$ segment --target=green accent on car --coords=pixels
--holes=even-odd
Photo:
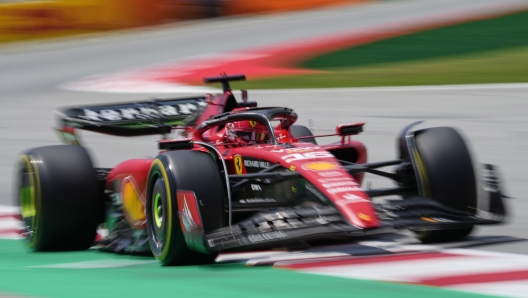
[[[34,196],[34,186],[30,185],[28,186],[21,186],[20,191],[20,202],[21,214],[23,218],[27,218],[36,216],[36,210]]]
[[[162,220],[163,218],[161,212],[162,214],[162,204],[160,199],[161,195],[160,193],[157,193],[155,197],[154,206],[154,212],[155,222],[158,228],[160,228],[162,225]]]

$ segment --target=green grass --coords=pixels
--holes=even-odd
[[[339,67],[354,67],[388,63],[454,56],[513,48],[517,47],[528,46],[528,12],[521,12],[492,19],[481,20],[434,29],[421,31],[417,33],[391,38],[373,43],[345,49],[316,57],[303,63],[302,67],[312,69],[325,69]]]
[[[283,297],[294,298],[321,297],[418,298],[426,297],[431,298],[483,298],[491,296],[460,292],[434,287],[408,285],[395,283],[350,279],[298,273],[294,271],[277,269],[267,266],[248,267],[241,264],[226,264],[172,267],[162,267],[150,257],[144,257],[106,253],[92,250],[75,252],[37,253],[28,252],[20,241],[0,240],[0,293],[12,293],[27,297],[143,297],[213,297],[268,298]],[[124,267],[110,268],[75,269],[53,268],[48,265],[67,264],[111,264],[117,261],[151,261],[151,262]]]
[[[528,82],[528,12],[525,11],[492,19],[481,20],[423,31],[413,34],[401,36],[325,54],[304,62],[300,66],[306,68],[320,70],[320,74],[280,77],[233,84],[235,88],[252,89],[283,88],[301,88],[381,86],[424,85]]]
[[[360,67],[332,68],[324,69],[325,73],[319,74],[283,77],[260,80],[233,83],[233,87],[239,89],[297,88],[321,88],[375,86],[431,85],[446,84],[470,84],[495,83],[528,82],[528,47],[520,47],[512,49],[465,55],[453,57],[391,63]]]

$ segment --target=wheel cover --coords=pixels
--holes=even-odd
[[[30,246],[34,246],[37,240],[38,224],[38,214],[40,198],[40,192],[38,168],[30,162],[34,159],[31,156],[23,155],[20,162],[20,170],[18,196],[21,214],[23,220],[25,237],[29,242]]]
[[[157,227],[160,228],[161,228],[163,221],[163,205],[160,199],[161,195],[162,194],[158,193],[155,195],[154,204],[154,209],[153,207],[155,222]]]
[[[153,220],[154,226],[153,224],[151,228],[153,233],[152,238],[155,244],[158,249],[164,249],[166,239],[167,227],[163,219],[163,201],[165,198],[163,193],[159,191],[153,192],[152,201],[151,212],[151,217]],[[159,178],[154,185],[163,184],[163,179]]]

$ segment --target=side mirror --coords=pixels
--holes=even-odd
[[[345,136],[356,135],[362,132],[365,122],[356,122],[358,123],[347,124],[343,124],[336,126],[336,134],[341,136]]]

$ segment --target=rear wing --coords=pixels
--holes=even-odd
[[[173,126],[185,124],[185,119],[193,113],[200,113],[207,104],[204,97],[191,97],[193,98],[172,99],[144,101],[136,102],[81,106],[60,108],[57,112],[61,126],[85,130],[112,135],[121,136],[138,136],[170,133]]]

